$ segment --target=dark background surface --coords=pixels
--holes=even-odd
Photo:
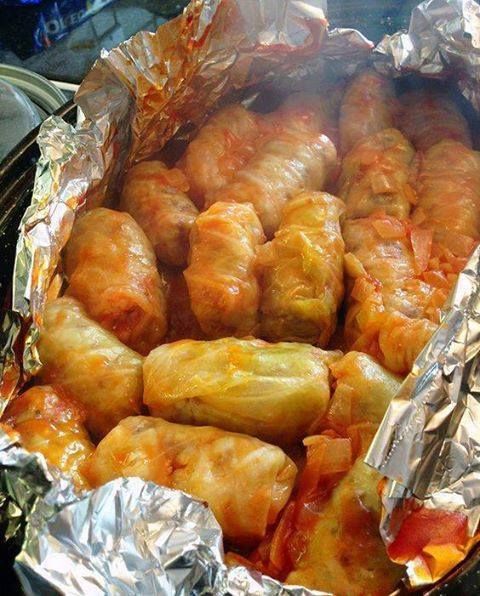
[[[38,21],[38,8],[34,6],[18,8],[0,8],[0,17],[3,11],[8,14],[8,19],[0,19],[0,61],[23,67],[43,75],[50,79],[79,84],[103,48],[107,50],[114,48],[140,30],[154,31],[165,19],[181,10],[183,3],[158,0],[116,0],[62,38],[47,49],[23,59],[19,56],[28,52],[27,48],[33,43],[32,39],[34,23]]]
[[[0,30],[0,61],[30,69],[51,79],[78,84],[83,78],[102,48],[111,49],[140,30],[155,30],[161,23],[175,15],[187,4],[187,0],[116,0],[47,49],[24,59],[20,58],[35,16],[40,10],[34,6],[18,8],[8,7],[0,10]],[[378,42],[385,33],[390,33],[408,26],[410,12],[418,0],[330,0],[328,4],[330,25],[357,28],[373,41]]]

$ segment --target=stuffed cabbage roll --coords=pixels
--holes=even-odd
[[[43,365],[39,375],[43,382],[59,386],[86,411],[86,427],[96,437],[102,437],[122,419],[130,415],[140,413],[142,400],[142,357],[124,345],[112,334],[90,319],[79,302],[72,298],[63,297],[48,303],[45,309],[38,347],[40,359]]]
[[[389,372],[368,355],[357,351],[352,351],[330,366],[334,381],[335,389],[332,399],[330,403],[326,420],[327,426],[334,429],[340,433],[345,434],[349,426],[362,423],[369,423],[380,424],[390,402],[398,391],[402,382],[402,378]]]
[[[197,427],[172,424],[163,420],[146,417],[131,417],[124,420],[101,441],[89,463],[88,476],[95,487],[121,476],[135,476],[169,487],[181,490],[207,502],[221,525],[226,537],[235,542],[243,544],[262,539],[268,526],[274,522],[290,495],[296,475],[296,467],[281,449],[244,435],[230,433],[211,427]]]
[[[145,354],[160,343],[166,332],[166,301],[165,290],[156,267],[155,255],[145,234],[129,214],[101,208],[86,213],[74,225],[70,239],[66,246],[65,269],[69,284],[66,294],[81,301],[91,317],[117,336],[121,341],[136,351]]]
[[[377,211],[382,210],[386,213],[400,219],[408,218],[412,206],[415,202],[415,194],[410,184],[411,167],[415,154],[414,149],[407,140],[397,129],[385,129],[362,140],[344,157],[339,185],[341,198],[347,203],[347,217],[354,218],[365,217]]]
[[[265,241],[261,224],[251,204],[240,204],[219,202],[213,205],[198,217],[192,229],[189,265],[184,274],[188,287],[192,309],[204,333],[213,338],[231,335],[243,336],[253,333],[257,325],[260,296],[259,286],[254,270],[257,247]]]
[[[259,259],[262,278],[261,335],[266,339],[273,340],[305,341],[325,347],[336,327],[337,311],[343,298],[343,266],[344,246],[340,226],[340,218],[344,210],[342,201],[327,193],[303,192],[291,200],[284,209],[280,227],[272,241],[262,247]]]
[[[239,170],[229,184],[207,195],[206,205],[211,205],[218,201],[241,203],[252,203],[259,217],[266,235],[271,238],[279,226],[283,207],[289,199],[303,189],[312,190],[320,190],[330,172],[336,164],[336,151],[332,142],[324,135],[293,128],[273,136],[262,144],[243,169]]]
[[[436,329],[438,320],[438,301],[444,301],[443,290],[438,290],[422,279],[422,272],[430,257],[420,258],[412,248],[412,228],[409,220],[403,221],[384,215],[375,215],[367,218],[345,221],[344,237],[347,253],[345,262],[349,279],[349,297],[345,325],[345,338],[351,349],[367,352],[392,371],[401,374],[408,373],[414,361]]]
[[[403,222],[393,217],[379,214],[357,219],[346,219],[343,230],[346,249],[355,259],[360,264],[362,269],[358,271],[358,275],[365,274],[377,280],[384,286],[390,286],[392,290],[415,276],[415,260],[408,235],[408,222]],[[349,269],[347,259],[347,270],[352,277],[357,273]]]
[[[472,145],[470,132],[467,122],[459,109],[446,93],[425,89],[408,91],[400,96],[400,111],[398,120],[402,131],[418,151],[425,151],[442,140],[450,140],[459,142],[469,149]]]
[[[87,489],[89,485],[83,473],[84,464],[92,454],[95,447],[91,442],[84,425],[85,419],[85,414],[75,402],[50,386],[34,386],[15,399],[7,408],[4,415],[4,421],[12,428],[19,433],[22,446],[31,451],[40,452],[49,462],[60,469],[64,474],[72,479],[76,487],[80,489]]]
[[[225,338],[208,342],[186,340],[161,346],[150,353],[144,364],[144,402],[154,416],[181,423],[217,426],[226,430],[243,432],[277,444],[289,444],[305,436],[312,425],[325,414],[330,397],[329,374],[328,365],[340,357],[340,352],[327,352],[306,344],[286,343],[269,344],[260,340],[245,340]]]
[[[360,596],[365,594],[386,595],[394,591],[404,572],[404,568],[391,562],[379,532],[381,505],[377,489],[381,476],[377,471],[364,464],[362,460],[377,427],[373,426],[357,429],[362,434],[356,460],[346,474],[340,458],[345,439],[320,436],[308,438],[307,464],[301,479],[296,510],[291,523],[291,532],[287,542],[293,567],[285,580],[287,584],[294,584],[333,593],[340,596]]]
[[[265,116],[261,122],[262,129],[265,121],[272,117],[278,122],[278,130],[284,130],[286,124],[291,127],[290,120],[292,114],[296,116],[295,120],[301,126],[307,127],[311,130],[322,133],[329,137],[337,148],[339,143],[339,113],[345,90],[345,83],[341,81],[334,84],[328,84],[318,89],[314,92],[303,91],[290,94],[279,108],[274,112]]]
[[[402,570],[388,562],[378,531],[378,520],[380,505],[377,493],[378,474],[362,463],[363,456],[390,402],[400,386],[401,379],[389,373],[368,355],[357,352],[350,352],[331,365],[336,389],[323,425],[329,428],[322,435],[309,437],[304,442],[307,448],[307,460],[299,479],[297,492],[285,509],[276,528],[252,554],[250,563],[263,572],[287,581],[338,594],[388,594],[392,589]]]
[[[184,266],[187,262],[189,246],[189,234],[198,212],[195,206],[186,193],[190,187],[182,171],[175,168],[169,169],[160,161],[145,161],[134,166],[127,172],[121,196],[120,208],[130,214],[141,227],[154,248],[158,260],[171,266]]]
[[[387,312],[381,322],[378,337],[378,344],[381,361],[392,372],[403,375],[410,372],[415,361],[439,326],[427,318],[412,319],[397,312]],[[362,349],[362,339],[357,343],[358,349]]]
[[[424,256],[420,259],[425,263],[421,275],[422,279],[435,289],[435,304],[429,307],[429,311],[437,313],[437,319],[446,299],[457,280],[459,274],[464,268],[468,259],[480,240],[480,154],[453,140],[444,140],[427,149],[420,160],[415,183],[418,204],[411,218],[417,227],[413,229],[431,237],[428,250],[422,249]],[[423,244],[411,241],[413,246]]]
[[[200,130],[195,138],[188,146],[186,152],[179,165],[183,168],[189,182],[192,196],[199,208],[203,206],[205,196],[208,192],[212,192],[228,183],[233,177],[238,169],[244,166],[253,153],[259,134],[258,116],[247,110],[241,105],[235,104],[222,109],[212,116]]]
[[[371,69],[366,69],[354,77],[346,92],[341,106],[340,117],[340,141],[342,153],[346,154],[355,146],[357,142],[381,130],[393,127],[396,108],[396,100],[392,82]]]
[[[393,591],[404,569],[390,562],[379,532],[380,502],[377,491],[380,475],[361,461],[377,428],[374,424],[361,424],[349,427],[349,434],[343,437],[331,430],[304,440],[307,450],[306,464],[298,480],[296,493],[284,510],[276,527],[250,556],[248,563],[260,571],[286,582],[342,596],[370,594],[386,596]],[[239,558],[230,556],[231,561]]]
[[[403,375],[409,373],[416,359],[426,345],[437,328],[436,324],[427,318],[411,318],[397,311],[385,308],[382,293],[377,293],[372,289],[372,294],[365,299],[352,301],[346,315],[345,328],[345,336],[350,349],[366,352],[381,362],[383,366],[395,373]]]
[[[259,119],[260,131],[265,138],[290,130],[300,130],[326,134],[334,142],[338,134],[333,107],[330,104],[330,97],[322,96],[317,93],[297,92],[288,96],[278,109],[263,116]]]
[[[445,140],[434,145],[427,150],[421,159],[416,180],[416,189],[418,200],[417,212],[414,216],[420,225],[433,229],[435,242],[439,242],[459,256],[467,256],[473,248],[473,241],[480,239],[480,154],[455,141]]]

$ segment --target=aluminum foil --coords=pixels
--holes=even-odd
[[[400,31],[390,36],[385,36],[375,50],[375,64],[377,69],[394,75],[413,72],[438,78],[453,77],[464,96],[480,111],[480,5],[474,0],[426,0],[418,5],[412,12],[411,19],[408,31]]]
[[[350,74],[371,57],[378,69],[396,74],[415,71],[444,79],[454,74],[459,87],[476,108],[480,107],[478,72],[480,36],[479,8],[473,0],[427,0],[413,11],[410,29],[385,38],[372,54],[373,45],[360,32],[350,29],[326,30],[325,2],[318,0],[194,0],[183,15],[159,28],[156,33],[140,33],[110,52],[103,52],[77,93],[76,100],[86,118],[76,130],[55,117],[45,121],[39,139],[41,152],[31,207],[27,210],[20,226],[11,309],[1,329],[1,408],[24,380],[39,368],[35,344],[45,301],[61,289],[61,250],[68,238],[75,215],[82,209],[114,201],[122,173],[126,166],[159,152],[172,137],[187,139],[212,109],[233,100],[250,101],[265,90],[290,90],[307,81],[316,85],[329,78]],[[0,510],[10,538],[26,537],[15,567],[28,594],[55,589],[68,593],[203,594],[313,594],[310,590],[286,586],[241,567],[227,569],[222,561],[221,533],[208,508],[188,496],[135,479],[119,480],[86,494],[76,495],[70,483],[40,457],[23,451],[10,437],[0,432]],[[477,386],[477,254],[460,278],[450,312],[391,407],[367,460],[389,477],[382,494],[385,510],[381,529],[387,544],[394,539],[400,510],[413,499],[427,507],[465,512],[472,536],[478,524],[479,451]],[[413,583],[418,583],[419,569],[414,562],[407,568]]]

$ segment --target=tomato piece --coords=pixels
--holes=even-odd
[[[463,545],[468,539],[467,530],[468,522],[467,517],[461,513],[426,508],[422,507],[410,513],[403,522],[393,543],[388,546],[388,554],[394,561],[404,564],[418,557],[426,547],[433,545]]]

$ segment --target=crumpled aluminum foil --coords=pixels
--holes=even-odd
[[[261,89],[292,89],[301,81],[351,74],[371,57],[373,44],[353,29],[326,30],[324,0],[193,0],[184,15],[160,27],[156,33],[140,33],[111,52],[104,52],[79,89],[76,100],[86,117],[77,130],[54,117],[44,123],[39,139],[41,152],[31,207],[26,212],[20,228],[11,309],[1,328],[0,409],[6,404],[22,381],[39,367],[35,344],[45,300],[61,290],[60,252],[68,238],[75,215],[82,209],[113,201],[124,167],[160,151],[172,136],[186,140],[214,107],[230,101],[251,99]],[[22,450],[5,434],[0,432],[0,514],[8,522],[7,537],[19,539],[25,529],[25,541],[15,567],[28,594],[55,589],[68,593],[229,594],[314,594],[309,590],[284,585],[241,567],[227,569],[222,561],[221,533],[206,506],[185,495],[135,479],[119,480],[87,494],[76,495],[70,483],[40,457]],[[472,534],[478,523],[479,474],[477,389],[475,381],[478,337],[476,310],[478,260],[472,260],[461,278],[452,302],[453,309],[424,353],[385,418],[399,425],[393,429],[385,422],[369,454],[369,461],[389,477],[382,495],[385,507],[382,530],[387,543],[394,535],[392,515],[407,499],[416,498],[426,506],[467,512]],[[474,0],[427,0],[414,10],[409,31],[386,37],[372,54],[377,68],[395,74],[413,71],[444,78],[454,74],[460,89],[476,108],[480,108],[479,75],[480,16]],[[416,569],[409,566],[410,579],[415,583]],[[29,330],[23,342],[23,327],[30,322]],[[23,351],[23,362],[16,356]]]
[[[390,36],[385,36],[375,50],[375,65],[378,70],[392,74],[415,72],[425,75],[443,78],[447,76],[453,77],[464,96],[470,101],[477,111],[480,111],[480,5],[474,0],[426,0],[413,9],[408,31],[400,31]]]

